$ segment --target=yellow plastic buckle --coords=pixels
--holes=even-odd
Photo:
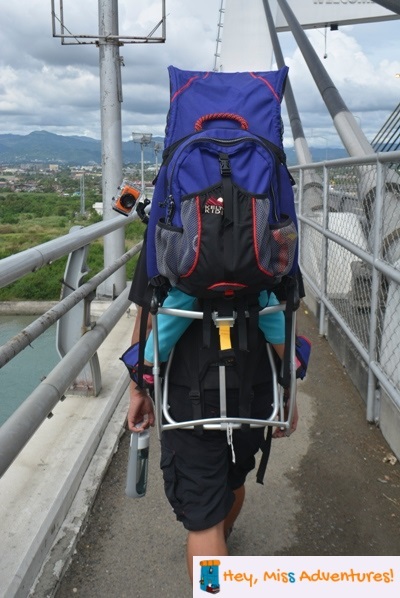
[[[232,348],[231,340],[230,331],[231,326],[228,324],[224,324],[219,327],[220,348],[223,352],[223,350],[228,350]]]

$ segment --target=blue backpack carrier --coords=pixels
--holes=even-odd
[[[254,294],[264,289],[273,289],[286,277],[295,275],[297,270],[297,225],[292,187],[293,180],[287,169],[282,143],[281,105],[288,67],[271,72],[249,72],[231,73],[184,71],[171,66],[169,70],[171,95],[162,165],[156,179],[148,230],[147,266],[149,278],[156,286],[164,279],[188,294],[201,298],[229,297]]]
[[[285,317],[285,352],[280,382],[283,387],[290,387],[293,328],[293,313],[298,305],[298,242],[292,178],[288,171],[282,141],[281,103],[288,71],[287,67],[271,72],[249,72],[231,73],[184,71],[171,66],[169,70],[171,99],[167,122],[162,165],[156,179],[147,232],[147,272],[150,282],[149,291],[153,297],[151,311],[156,313],[167,287],[176,287],[196,298],[203,313],[202,342],[195,336],[199,350],[186,351],[185,358],[190,360],[191,387],[188,396],[192,404],[193,421],[201,421],[203,417],[202,396],[209,369],[216,364],[235,367],[238,377],[239,416],[246,422],[250,416],[260,337],[258,323],[260,291],[275,291],[286,300]],[[131,358],[133,379],[143,386],[145,370],[143,358],[148,311],[142,309],[140,342],[123,355],[125,363]],[[256,480],[262,483],[270,447],[273,427],[269,427],[262,449],[263,454]],[[216,347],[214,322],[233,329],[233,344],[220,331],[220,347]],[[300,361],[300,376],[304,377],[306,362]],[[201,433],[201,426],[195,425],[195,433]],[[249,423],[242,423],[242,429],[249,429]],[[198,334],[199,326],[190,331]]]
[[[285,354],[281,384],[289,387],[292,314],[298,305],[297,282],[297,222],[294,203],[293,180],[288,171],[282,141],[281,103],[288,71],[286,67],[276,71],[231,73],[184,71],[171,66],[169,70],[171,95],[162,164],[156,179],[147,233],[147,269],[151,288],[155,289],[155,296],[161,297],[166,286],[172,286],[198,298],[203,312],[203,346],[209,348],[214,314],[230,317],[233,313],[238,332],[237,350],[247,356],[243,370],[246,388],[241,389],[243,412],[247,409],[252,360],[258,331],[259,293],[263,290],[271,291],[285,284],[287,304],[285,315],[286,319]],[[226,358],[233,354],[225,351]]]

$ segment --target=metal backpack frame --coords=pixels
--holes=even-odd
[[[156,417],[159,439],[163,431],[171,429],[192,429],[199,426],[206,430],[219,430],[228,432],[245,425],[252,427],[279,427],[289,432],[292,423],[296,401],[295,341],[296,325],[296,318],[294,312],[291,325],[290,362],[290,401],[288,410],[285,414],[284,388],[278,382],[278,373],[271,346],[267,342],[267,351],[272,372],[273,395],[272,412],[267,419],[261,419],[233,417],[227,416],[227,402],[225,370],[225,365],[219,365],[220,399],[220,416],[212,418],[194,419],[178,422],[173,419],[169,412],[168,397],[168,388],[169,374],[174,351],[172,351],[161,379],[158,343],[158,330],[157,313],[189,318],[194,319],[203,319],[203,312],[160,307],[152,316],[154,355],[153,371],[154,377],[154,397]],[[223,325],[233,327],[235,318],[219,318],[217,313],[213,319],[217,328]],[[285,303],[261,309],[258,315],[280,311],[285,311]]]

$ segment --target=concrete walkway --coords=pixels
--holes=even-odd
[[[248,481],[246,503],[229,542],[230,554],[235,555],[400,555],[400,464],[394,460],[378,429],[366,422],[364,404],[342,367],[332,353],[326,340],[319,337],[314,318],[303,306],[298,317],[298,329],[313,341],[312,360],[306,380],[299,383],[298,403],[301,417],[298,430],[292,437],[273,441],[271,460],[264,486],[256,484],[254,475]],[[95,502],[86,531],[78,544],[70,566],[57,591],[57,598],[80,596],[84,598],[123,598],[190,597],[192,593],[184,563],[185,533],[181,525],[176,522],[163,493],[162,480],[158,465],[159,453],[157,436],[154,432],[151,439],[149,485],[146,497],[138,500],[128,498],[124,495],[128,442],[128,434],[124,436],[108,470]],[[41,584],[34,594],[40,598],[50,595]]]

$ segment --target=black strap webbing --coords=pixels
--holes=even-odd
[[[140,388],[144,388],[143,378],[144,372],[144,356],[147,337],[147,323],[150,311],[151,302],[153,294],[153,287],[150,285],[148,285],[145,292],[143,299],[143,303],[141,312],[141,316],[139,332],[139,340],[138,363],[138,385]]]
[[[203,418],[202,399],[200,386],[199,357],[199,353],[198,349],[194,348],[190,353],[190,361],[191,365],[190,370],[190,374],[191,386],[188,397],[191,403],[192,409],[192,416],[193,420],[199,420]],[[201,426],[194,426],[193,433],[199,435],[203,434],[203,427]]]
[[[270,425],[267,429],[267,432],[260,449],[262,451],[262,455],[260,461],[256,476],[257,483],[263,484],[266,470],[270,454],[271,449],[272,435],[272,428]]]
[[[143,376],[145,372],[144,359],[145,349],[147,338],[147,322],[150,313],[154,314],[157,313],[158,307],[163,303],[168,291],[168,285],[166,279],[160,276],[153,279],[151,283],[149,283],[145,291],[143,298],[139,334],[138,368],[138,386],[144,389]]]
[[[239,301],[237,304],[237,312],[238,346],[240,351],[248,351],[249,349],[248,345],[247,322],[245,306],[243,302]]]
[[[212,313],[213,309],[212,302],[208,300],[204,300],[203,307],[203,347],[209,348],[211,344],[211,327],[213,323],[212,318]]]
[[[290,385],[291,374],[290,369],[290,361],[292,338],[293,313],[297,310],[299,305],[298,286],[296,278],[291,278],[287,284],[287,294],[285,314],[285,347],[282,365],[282,373],[280,381],[281,385],[287,389]]]
[[[229,265],[234,254],[234,240],[233,217],[234,206],[233,189],[233,185],[231,175],[231,170],[229,157],[227,154],[219,153],[220,171],[222,178],[222,195],[223,199],[224,213],[222,225],[224,229],[224,245],[223,249],[224,255],[224,263]]]
[[[245,418],[251,417],[251,404],[253,396],[253,382],[257,367],[256,353],[258,344],[258,327],[259,309],[258,296],[247,298],[246,308],[248,312],[248,325],[245,351],[241,351],[238,367],[240,380],[239,397],[239,416]],[[242,425],[242,429],[249,429],[249,425]],[[239,348],[241,348],[240,343],[240,336],[239,337]],[[237,310],[239,312],[243,306]],[[238,332],[241,333],[240,326]]]

